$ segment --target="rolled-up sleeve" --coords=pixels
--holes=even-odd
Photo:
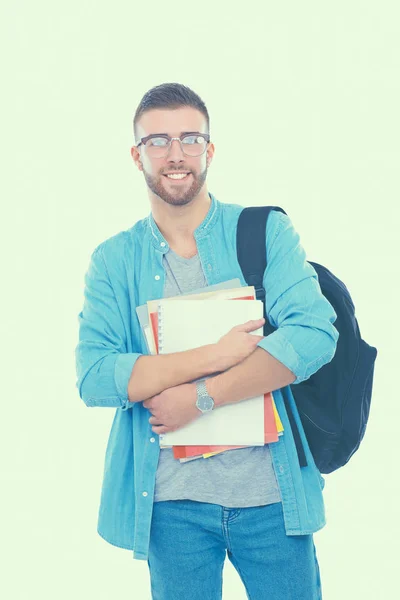
[[[126,333],[117,300],[108,276],[101,245],[93,251],[90,261],[89,267],[85,275],[84,304],[82,311],[78,314],[79,328],[79,342],[75,350],[75,356],[77,380],[76,384],[81,398],[87,406],[108,407],[116,407],[126,411],[134,405],[128,399],[128,384],[134,364],[141,354],[127,351],[126,338]]]
[[[258,344],[293,372],[296,377],[293,383],[297,384],[307,379],[325,364],[331,361],[335,353],[339,334],[333,324],[337,317],[333,307],[321,292],[317,274],[313,266],[307,262],[305,251],[301,245],[299,235],[295,230],[289,217],[283,213],[272,211],[267,221],[266,234],[267,267],[264,274],[263,283],[266,295],[266,312],[269,321],[276,330],[262,339]]]

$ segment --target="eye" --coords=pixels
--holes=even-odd
[[[186,144],[190,145],[197,144],[203,144],[205,140],[206,139],[202,136],[196,135],[188,135],[190,136],[185,136],[182,140],[183,143]]]
[[[155,138],[151,138],[147,141],[146,146],[157,146],[161,147],[166,146],[168,145],[168,141],[166,138],[160,137],[153,137]]]

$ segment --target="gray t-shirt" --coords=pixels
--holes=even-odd
[[[201,458],[183,463],[174,458],[172,448],[161,449],[157,471],[154,501],[186,499],[217,504],[227,507],[248,507],[265,505],[281,501],[280,495],[268,445],[229,450],[205,459]],[[207,286],[202,267],[198,254],[188,259],[179,256],[171,249],[162,257],[166,274],[164,297],[174,296]]]

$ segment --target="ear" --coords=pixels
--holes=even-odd
[[[139,170],[143,171],[142,163],[140,159],[140,155],[138,150],[137,147],[133,146],[132,146],[130,150],[131,156],[132,158]]]
[[[215,148],[214,144],[210,144],[208,149],[207,150],[207,166],[209,167],[212,161],[215,150]]]

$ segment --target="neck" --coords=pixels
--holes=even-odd
[[[162,234],[172,248],[176,247],[180,245],[194,243],[194,238],[193,234],[196,229],[204,220],[210,207],[211,199],[205,186],[204,186],[199,194],[189,203],[183,206],[175,206],[167,203],[154,194],[151,195],[150,200],[153,217]]]

